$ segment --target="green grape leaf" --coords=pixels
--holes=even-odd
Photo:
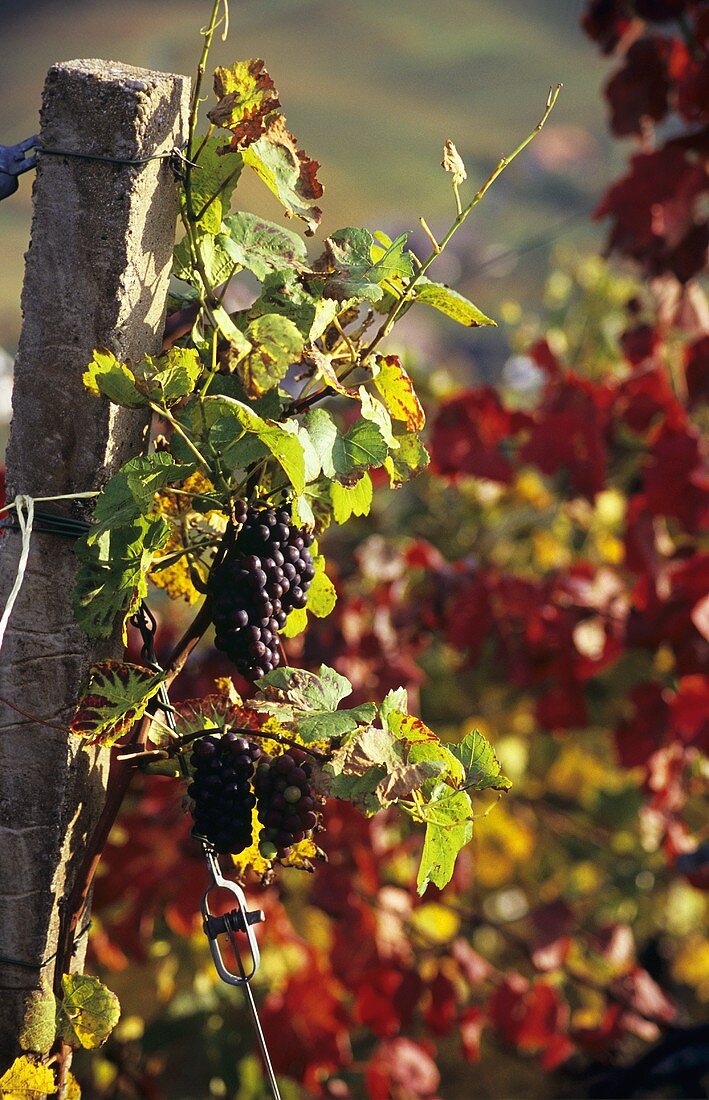
[[[331,414],[325,409],[310,409],[303,419],[303,426],[309,437],[313,448],[317,456],[320,468],[326,477],[333,478],[337,472],[334,465],[333,454],[338,435],[338,429],[332,418]]]
[[[288,615],[286,622],[280,633],[282,637],[289,638],[295,637],[306,629],[308,618],[306,609],[302,608],[294,608]]]
[[[491,745],[476,728],[468,734],[459,744],[452,744],[448,746],[451,752],[461,763],[464,769],[464,775],[461,785],[468,789],[480,791],[490,789],[501,791],[508,790],[512,784],[501,772],[501,766]]]
[[[57,1019],[60,1035],[71,1046],[93,1049],[104,1043],[120,1018],[120,1005],[117,997],[99,979],[89,975],[73,974],[63,974],[62,979],[62,995],[59,1001]]]
[[[220,238],[198,228],[198,238],[200,255],[206,276],[212,289],[227,280],[234,270],[234,263],[224,248]],[[202,287],[201,275],[195,271],[188,238],[186,234],[175,247],[173,255],[173,275],[185,282]]]
[[[397,437],[400,449],[387,456],[384,465],[389,477],[391,488],[398,488],[422,471],[429,464],[430,456],[417,434],[413,433],[407,433]]]
[[[40,987],[32,991],[25,1000],[23,1022],[19,1037],[19,1045],[23,1051],[44,1054],[50,1051],[56,1036],[56,1004],[54,995],[50,985],[43,983]]]
[[[277,90],[261,59],[251,59],[236,62],[229,67],[217,67],[214,74],[214,92],[219,102],[208,113],[208,118],[216,125],[232,132],[232,148],[248,146],[261,136],[270,124],[272,115],[280,106]]]
[[[390,450],[397,450],[399,445],[393,434],[390,414],[384,404],[370,394],[364,386],[359,386],[359,394],[362,417],[376,425]]]
[[[315,574],[307,594],[307,611],[319,618],[326,618],[333,610],[337,600],[337,593],[333,583],[325,572],[325,559],[323,555],[317,554],[312,557],[315,570]]]
[[[377,357],[378,372],[374,375],[374,383],[380,394],[388,411],[393,418],[404,422],[410,431],[419,431],[425,426],[425,414],[414,388],[413,382],[396,355]]]
[[[135,375],[128,365],[118,360],[114,354],[106,349],[95,349],[92,359],[82,377],[85,388],[96,396],[103,395],[115,404],[129,408],[144,408],[148,405],[145,396],[137,391]]]
[[[93,524],[87,535],[77,541],[76,552],[80,562],[73,597],[75,620],[87,634],[102,637],[110,633],[118,612],[130,612],[147,593],[147,574],[154,555],[165,546],[169,537],[169,526],[164,518],[152,511],[154,494],[167,485],[182,481],[194,471],[194,465],[178,464],[165,452],[133,458],[107,483],[97,501]]]
[[[380,284],[394,277],[409,277],[414,273],[410,255],[404,251],[407,235],[402,233],[384,252],[377,246],[371,233],[365,229],[349,227],[338,231],[325,241],[324,261],[329,269],[324,282],[324,296],[339,301],[351,300],[377,302],[383,297],[384,291]],[[373,259],[373,249],[379,258]]]
[[[86,538],[88,544],[98,543],[107,532],[129,526],[146,514],[152,506],[154,494],[169,485],[185,480],[195,469],[194,464],[175,463],[171,456],[164,452],[157,452],[144,456],[138,456],[128,461],[105,486],[96,502],[93,525]]]
[[[147,594],[147,577],[153,558],[168,543],[170,531],[169,526],[162,516],[146,516],[138,518],[134,523],[106,533],[93,544],[88,544],[86,538],[78,541],[76,551],[80,560],[73,597],[73,611],[78,624],[89,636],[106,636],[111,633],[118,613],[131,614]]]
[[[297,434],[297,424],[293,422],[278,423],[262,418],[249,405],[225,396],[208,396],[201,402],[206,424],[210,426],[209,437],[211,444],[220,452],[223,462],[232,470],[242,469],[243,456],[238,447],[243,432],[250,433],[268,449],[281,466],[297,493],[302,493],[305,487],[305,463],[302,444]]]
[[[158,673],[139,665],[112,660],[105,660],[91,666],[87,691],[80,700],[69,727],[73,734],[82,738],[89,744],[97,744],[103,747],[110,746],[123,736],[144,713],[148,703],[156,695],[165,679],[165,673]]]
[[[317,675],[300,669],[285,667],[274,670],[258,681],[258,693],[249,703],[255,710],[273,715],[280,725],[297,733],[305,743],[338,738],[358,726],[372,721],[376,710],[374,704],[363,704],[356,708],[338,710],[339,703],[352,691],[349,681],[323,664]]]
[[[496,326],[496,322],[485,315],[472,303],[456,291],[442,284],[432,282],[424,278],[419,281],[414,289],[414,301],[426,304],[450,317],[455,321],[467,327]]]
[[[324,191],[317,177],[318,163],[299,150],[294,136],[287,130],[283,116],[276,115],[264,133],[254,143],[243,149],[244,161],[281,202],[288,216],[298,217],[306,223],[306,235],[312,235],[320,223],[323,211],[315,204]]]
[[[43,1100],[44,1097],[56,1094],[57,1088],[52,1069],[24,1055],[17,1058],[0,1078],[0,1096],[5,1100]]]
[[[257,318],[249,324],[245,334],[251,348],[238,363],[236,370],[247,394],[258,397],[275,387],[286,375],[290,367],[302,357],[304,338],[292,320],[279,314],[268,314]]]
[[[306,339],[314,339],[310,332],[320,324],[328,322],[329,311],[323,301],[304,288],[292,269],[285,271],[277,271],[267,275],[264,279],[260,296],[253,304],[247,314],[250,319],[265,313],[278,313],[290,318]],[[338,303],[334,303],[336,311]]]
[[[451,880],[458,852],[472,839],[473,828],[471,803],[466,791],[455,791],[443,782],[435,786],[428,802],[424,805],[421,814],[427,824],[417,881],[417,889],[420,896],[424,893],[429,882],[441,889]]]
[[[365,467],[378,467],[383,465],[389,451],[378,425],[370,421],[364,419],[354,423],[345,436],[339,436],[333,450],[333,461],[337,474],[347,476]]]
[[[255,215],[245,212],[240,212],[225,218],[220,243],[234,263],[249,270],[262,282],[268,274],[290,269],[295,270],[302,269],[307,261],[307,248],[298,235]]]
[[[365,516],[369,514],[373,497],[373,487],[370,475],[365,472],[353,486],[346,486],[333,479],[329,487],[334,520],[339,524],[343,524],[353,515]]]
[[[194,348],[172,347],[163,355],[158,358],[147,356],[135,369],[137,387],[153,403],[164,406],[168,406],[192,393],[203,367]]]
[[[191,186],[192,210],[198,226],[212,236],[220,233],[223,219],[229,212],[231,197],[243,168],[243,161],[240,154],[220,155],[218,151],[223,145],[223,139],[216,136],[211,136],[195,143],[199,153],[197,160],[197,167],[191,172]]]

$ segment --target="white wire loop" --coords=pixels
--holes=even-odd
[[[5,633],[13,608],[22,586],[26,571],[29,555],[31,534],[34,520],[34,500],[30,495],[18,494],[15,498],[14,503],[21,534],[22,543],[15,580],[6,602],[0,621],[0,650],[2,646]]]

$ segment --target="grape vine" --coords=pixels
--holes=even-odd
[[[97,348],[83,378],[90,393],[153,420],[152,444],[106,483],[97,499],[92,527],[77,545],[79,564],[74,600],[76,621],[87,634],[100,638],[136,620],[152,582],[170,596],[201,607],[162,671],[153,663],[104,661],[94,665],[70,728],[89,745],[116,746],[117,775],[112,775],[106,806],[71,899],[58,962],[66,970],[72,937],[86,906],[97,861],[136,764],[187,783],[185,804],[193,815],[193,834],[233,860],[235,874],[272,875],[274,864],[311,869],[322,854],[316,842],[326,799],[347,800],[368,816],[394,805],[426,829],[417,889],[447,884],[458,853],[472,836],[473,792],[509,788],[491,746],[474,730],[458,745],[448,746],[409,711],[405,689],[391,691],[382,702],[341,707],[351,690],[349,681],[324,664],[317,674],[289,666],[283,643],[306,629],[309,615],[330,615],[336,598],[319,544],[328,527],[368,513],[372,498],[371,470],[384,470],[393,489],[420,473],[429,461],[423,441],[424,411],[405,365],[383,347],[399,319],[420,303],[469,328],[495,324],[477,306],[427,273],[503,170],[540,131],[555,104],[560,86],[552,88],[537,126],[495,169],[467,203],[460,196],[467,172],[451,140],[446,141],[442,165],[452,185],[454,217],[440,242],[421,218],[432,251],[421,258],[409,247],[407,232],[393,239],[382,232],[348,226],[328,236],[314,257],[299,234],[252,213],[231,209],[241,175],[250,169],[312,237],[320,224],[318,164],[302,151],[287,127],[274,84],[262,60],[249,59],[216,69],[208,128],[200,130],[201,89],[214,36],[229,21],[226,0],[214,0],[194,84],[179,205],[184,234],[177,245],[162,355],[122,362],[109,350]],[[209,627],[240,678],[174,714],[165,694]],[[242,273],[255,277],[259,291],[250,305],[244,305]]]

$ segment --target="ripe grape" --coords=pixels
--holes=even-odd
[[[228,531],[226,553],[211,572],[209,590],[212,600],[212,616],[216,632],[215,645],[229,657],[242,675],[254,681],[281,664],[279,630],[284,627],[288,613],[293,609],[306,607],[308,589],[316,573],[309,548],[313,542],[313,535],[293,525],[289,510],[284,508],[248,506],[241,500],[234,507],[235,524]]]
[[[315,807],[321,805],[322,801],[313,791],[310,784],[312,766],[308,761],[308,754],[298,747],[291,747],[282,755],[271,758],[263,755],[257,769],[254,780],[258,818],[261,824],[259,849],[264,858],[286,858],[290,853],[291,847],[311,835],[320,820]]]
[[[218,853],[237,854],[250,846],[252,839],[252,813],[256,800],[251,790],[251,782],[256,764],[262,756],[262,751],[258,745],[232,731],[222,734],[210,733],[196,740],[193,744],[190,761],[195,771],[187,792],[193,801],[194,834],[209,841]]]

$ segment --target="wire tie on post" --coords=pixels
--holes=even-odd
[[[31,537],[34,519],[34,499],[30,496],[18,493],[14,502],[22,540],[21,549],[15,581],[8,597],[0,622],[0,650],[2,646],[5,633],[13,607],[18,596],[24,580],[29,554]],[[23,513],[26,508],[26,517]]]
[[[32,963],[27,961],[0,955],[0,965],[10,965],[32,970],[41,970],[56,958],[57,952],[55,951],[46,959],[38,963]],[[74,937],[72,954],[75,954],[80,939],[87,934],[92,926],[92,920],[90,919],[80,932]]]

